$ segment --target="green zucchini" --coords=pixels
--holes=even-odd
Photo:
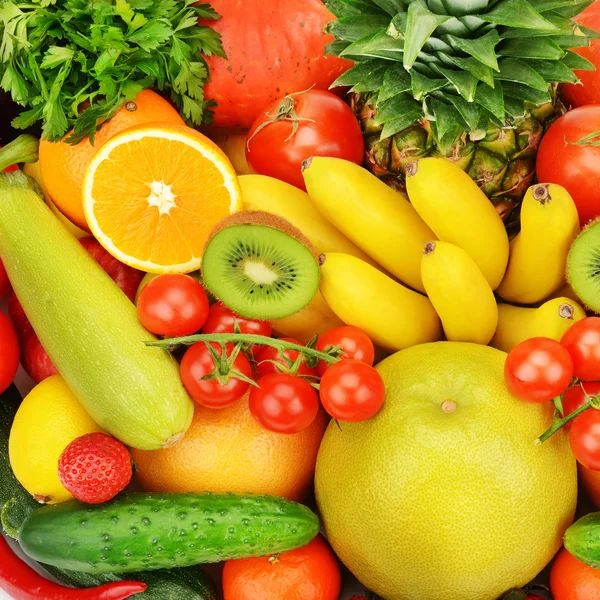
[[[153,337],[140,324],[135,307],[106,273],[75,238],[71,236],[37,194],[34,182],[21,172],[0,174],[0,255],[15,291],[38,337],[62,376],[95,421],[104,429],[128,445],[139,449],[152,450],[172,445],[182,437],[190,424],[193,414],[193,403],[182,385],[177,364],[166,350],[144,346],[144,342]]]
[[[564,538],[564,545],[568,552],[583,563],[595,568],[600,568],[600,512],[596,512],[588,514],[581,518],[569,527],[565,533]]]
[[[41,507],[20,484],[13,475],[8,458],[8,440],[11,426],[22,397],[13,385],[0,396],[0,509],[10,501],[10,505],[3,515],[9,530],[19,530],[26,517]],[[128,574],[126,578],[145,582],[149,587],[143,595],[144,600],[218,600],[218,594],[213,581],[201,567],[193,567]],[[95,574],[74,572],[47,565],[46,570],[60,583],[78,588],[96,587],[105,583],[122,580],[126,577],[111,573]]]
[[[74,501],[40,508],[27,517],[19,532],[19,540],[24,553],[37,561],[70,570],[93,573],[113,572],[122,573],[139,570],[149,570],[214,562],[289,551],[307,545],[319,532],[319,519],[309,508],[285,499],[267,496],[224,494],[123,494],[103,505],[87,505]]]

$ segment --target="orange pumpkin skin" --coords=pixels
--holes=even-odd
[[[322,32],[326,25],[335,18],[320,0],[211,0],[211,6],[222,16],[218,21],[202,22],[220,33],[227,59],[211,56],[208,60],[211,76],[205,90],[206,98],[215,100],[218,106],[214,110],[214,126],[249,128],[262,109],[275,100],[288,94],[312,88],[327,90],[334,80],[352,66],[353,62],[325,54],[325,47],[334,38]]]

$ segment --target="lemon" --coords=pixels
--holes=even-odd
[[[386,383],[387,393],[384,408],[374,419],[361,423],[330,423],[320,449],[316,469],[316,492],[325,530],[336,553],[364,585],[389,600],[495,600],[508,589],[524,585],[538,574],[561,546],[563,533],[573,519],[577,495],[576,465],[565,433],[560,432],[541,446],[533,442],[552,423],[552,406],[520,402],[507,391],[502,375],[506,354],[493,348],[468,343],[440,342],[411,347],[385,359],[377,368]]]
[[[39,501],[51,504],[68,501],[72,496],[61,484],[58,475],[58,461],[65,447],[75,439],[88,433],[102,431],[88,414],[60,376],[54,375],[41,382],[26,396],[18,410],[11,429],[9,440],[9,455],[11,466],[15,476],[25,489]]]

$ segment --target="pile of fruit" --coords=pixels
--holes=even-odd
[[[234,1],[57,0],[48,2],[0,1],[0,302],[0,446],[0,588],[16,600],[39,598],[205,600],[600,600],[600,511],[600,427],[600,306],[600,204],[595,187],[600,168],[600,0],[258,0]]]

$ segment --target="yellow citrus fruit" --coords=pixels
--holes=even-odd
[[[9,443],[9,458],[14,475],[27,491],[39,501],[51,504],[63,502],[73,497],[61,484],[58,475],[58,461],[64,449],[75,439],[85,434],[102,430],[91,418],[60,376],[54,375],[41,382],[26,396],[18,410],[10,432]]]
[[[191,272],[199,268],[204,247],[210,233],[217,223],[241,207],[241,193],[234,169],[222,150],[206,137],[193,129],[162,124],[135,126],[111,138],[93,158],[86,173],[83,191],[84,210],[88,224],[93,234],[108,251],[120,261],[147,272],[161,273],[174,272]]]
[[[384,360],[377,368],[387,387],[385,406],[374,419],[361,423],[330,424],[323,440],[317,462],[315,483],[317,500],[325,530],[336,553],[364,585],[388,600],[497,600],[507,589],[523,586],[542,570],[561,546],[563,533],[572,521],[577,501],[577,472],[566,433],[560,432],[542,445],[533,443],[552,423],[552,406],[520,402],[506,390],[503,373],[506,353],[485,346],[455,342],[440,342],[411,347]]]
[[[145,490],[167,492],[199,492],[203,491],[224,492],[255,493],[286,497],[299,502],[306,495],[312,486],[315,463],[318,450],[328,419],[322,410],[308,429],[300,433],[288,435],[274,433],[261,428],[249,412],[247,396],[233,406],[222,409],[211,409],[196,405],[194,419],[183,440],[171,448],[153,451],[132,450],[139,480]]]
[[[176,109],[166,100],[152,90],[143,90],[133,101],[125,103],[112,119],[105,123],[95,136],[94,145],[86,138],[74,146],[63,141],[59,142],[41,141],[39,149],[41,173],[49,194],[60,211],[71,221],[79,227],[89,231],[84,214],[82,202],[82,187],[85,173],[92,158],[103,144],[119,132],[138,124],[154,122],[168,122],[175,125],[183,126],[184,122]]]

